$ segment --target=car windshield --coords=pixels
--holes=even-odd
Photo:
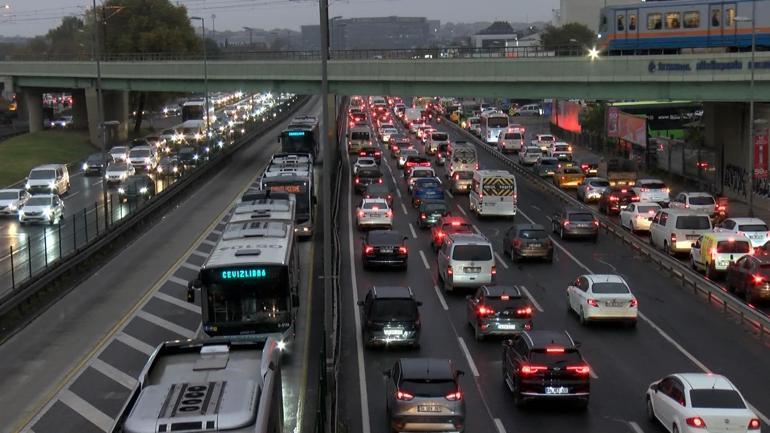
[[[454,177],[455,179],[470,180],[473,178],[473,172],[455,172]]]
[[[594,187],[609,187],[610,185],[608,181],[600,180],[590,181],[590,185]]]
[[[520,232],[520,238],[525,239],[543,239],[547,238],[547,233],[543,230],[537,229],[533,229],[535,230],[524,230]]]
[[[14,200],[19,198],[19,194],[16,192],[8,191],[4,191],[6,192],[0,192],[0,200]]]
[[[676,229],[701,230],[707,230],[711,228],[710,221],[708,216],[699,216],[694,215],[690,216],[678,216],[676,223]]]
[[[743,409],[746,407],[741,397],[735,390],[715,389],[691,389],[690,392],[691,407],[696,408],[733,409]]]
[[[368,132],[352,132],[351,135],[351,139],[354,140],[369,140],[370,137]]]
[[[622,283],[618,282],[598,282],[593,284],[591,291],[596,294],[625,294],[630,293],[626,285]]]
[[[445,133],[436,133],[434,132],[431,137],[433,141],[445,141],[448,139],[448,135]]]
[[[749,241],[745,241],[737,240],[731,241],[719,241],[717,244],[717,253],[744,254],[750,252],[751,247]]]
[[[555,159],[541,159],[540,161],[540,165],[543,166],[556,166],[558,163],[559,162]]]
[[[688,202],[692,205],[714,205],[715,201],[713,197],[709,196],[698,196],[694,197],[690,197]]]
[[[368,178],[378,178],[382,176],[381,172],[379,170],[373,169],[361,169],[357,172],[359,177]]]
[[[110,163],[107,168],[108,171],[125,171],[127,168],[127,164],[119,163]]]
[[[416,320],[418,313],[415,301],[410,299],[379,299],[372,304],[371,318],[374,320],[385,321],[392,319],[399,320]]]
[[[401,151],[401,155],[405,158],[409,156],[415,156],[419,155],[419,152],[415,149],[408,148]]]
[[[441,213],[443,214],[446,210],[446,205],[442,203],[426,203],[421,206],[421,211],[428,213]]]
[[[415,182],[415,187],[420,188],[439,188],[442,186],[439,182],[429,178],[427,179],[421,179]]]
[[[367,202],[363,204],[362,208],[366,210],[373,210],[377,209],[381,210],[385,210],[388,208],[387,203],[383,202],[377,202],[379,201],[375,202]]]
[[[576,350],[564,349],[564,351],[559,350],[557,351],[548,351],[545,349],[533,349],[530,355],[530,362],[537,365],[555,366],[574,365],[579,365],[583,364],[583,360]]]
[[[641,188],[654,189],[662,189],[667,188],[665,184],[661,182],[647,182],[639,184],[640,189]]]
[[[764,232],[768,231],[768,226],[765,224],[745,224],[739,226],[738,230],[744,232]]]
[[[356,164],[361,165],[376,165],[376,163],[374,159],[372,158],[367,158],[359,158],[356,163]]]
[[[130,151],[130,157],[146,157],[150,156],[150,151],[146,149],[139,149],[135,150]]]
[[[399,388],[400,390],[418,397],[443,397],[456,391],[457,387],[454,381],[450,379],[443,380],[429,379],[431,380],[406,379],[401,382]]]
[[[50,197],[45,196],[43,197],[33,197],[26,202],[26,206],[47,206],[52,204],[52,198]]]
[[[570,214],[568,220],[573,221],[584,222],[593,221],[593,217],[592,214],[588,213],[572,213],[573,214]]]
[[[54,179],[56,174],[54,170],[34,170],[30,172],[29,179]]]
[[[492,260],[492,251],[490,245],[456,245],[451,256],[453,260],[467,261],[481,261]]]

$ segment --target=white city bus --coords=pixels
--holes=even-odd
[[[509,126],[509,119],[506,113],[498,111],[489,111],[481,115],[480,122],[480,138],[485,142],[491,144],[496,144],[499,136],[501,132],[506,131]]]

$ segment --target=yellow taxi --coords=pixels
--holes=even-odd
[[[731,263],[736,261],[742,257],[753,253],[751,242],[746,236],[735,233],[713,232],[701,235],[692,245],[690,252],[690,259],[693,269],[705,272],[709,278],[714,278],[717,274],[725,272]]]
[[[585,180],[585,175],[581,168],[568,163],[563,163],[558,165],[553,177],[553,181],[556,186],[563,189],[568,188],[577,188]]]

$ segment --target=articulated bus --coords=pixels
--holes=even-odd
[[[302,237],[307,237],[312,236],[314,228],[314,208],[315,200],[313,172],[311,171],[296,169],[269,167],[263,175],[260,184],[263,190],[274,192],[285,192],[294,194],[296,199],[295,218],[297,234]]]
[[[294,338],[299,300],[298,291],[300,279],[298,250],[296,246],[293,222],[267,220],[259,221],[233,222],[227,225],[221,238],[201,268],[197,279],[188,284],[188,301],[194,302],[196,289],[200,289],[203,332],[209,336],[227,336],[249,340],[263,341],[270,337],[278,341],[281,349],[286,349]]]
[[[506,113],[498,111],[493,111],[481,115],[480,122],[480,138],[485,142],[491,144],[496,144],[500,133],[506,131],[509,126],[509,119]]]

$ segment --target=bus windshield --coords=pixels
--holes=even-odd
[[[281,138],[282,152],[296,153],[297,152],[315,154],[315,143],[313,138],[313,134],[309,131],[284,131]]]

